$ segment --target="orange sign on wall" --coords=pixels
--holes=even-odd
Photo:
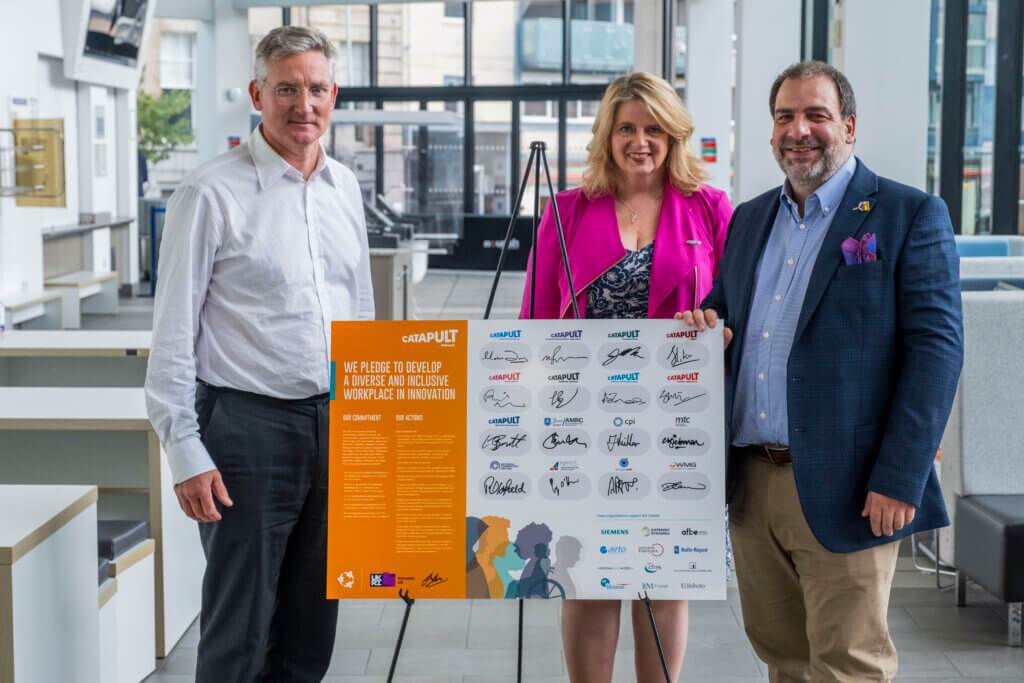
[[[334,322],[332,325],[332,396],[330,422],[330,479],[327,598],[396,598],[400,590],[408,590],[414,598],[463,598],[466,591],[465,551],[466,529],[466,446],[467,323],[466,321]]]

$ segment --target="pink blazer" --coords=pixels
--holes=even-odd
[[[655,238],[648,307],[648,318],[670,318],[678,311],[695,309],[710,291],[724,250],[727,227],[733,210],[725,193],[705,184],[689,196],[684,196],[673,186],[667,183]],[[620,238],[613,195],[605,195],[588,199],[580,188],[557,193],[556,199],[565,234],[568,255],[580,316],[586,316],[587,287],[627,254]],[[540,319],[573,318],[569,288],[565,274],[551,205],[549,203],[538,229],[537,263],[529,261],[520,318],[530,318],[532,270],[537,269],[537,288],[534,317]]]

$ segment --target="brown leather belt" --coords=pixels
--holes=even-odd
[[[792,464],[789,448],[762,444],[757,445],[737,446],[732,447],[734,451],[745,456],[754,457],[769,463],[780,466]]]

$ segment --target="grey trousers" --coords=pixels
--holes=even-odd
[[[234,505],[228,509],[217,503],[222,520],[198,525],[207,565],[204,575],[196,683],[301,682],[321,681],[327,670],[333,649],[337,620],[337,602],[326,598],[326,545],[328,480],[328,396],[286,401],[198,383],[196,401],[201,438],[217,466]]]

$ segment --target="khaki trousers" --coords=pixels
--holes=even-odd
[[[799,502],[792,466],[778,466],[751,457],[745,464],[730,510],[730,527],[745,630],[757,654],[768,666],[771,683],[892,681],[897,669],[897,655],[886,624],[889,595],[897,561],[898,541],[851,553],[833,553],[822,547],[810,530]]]

